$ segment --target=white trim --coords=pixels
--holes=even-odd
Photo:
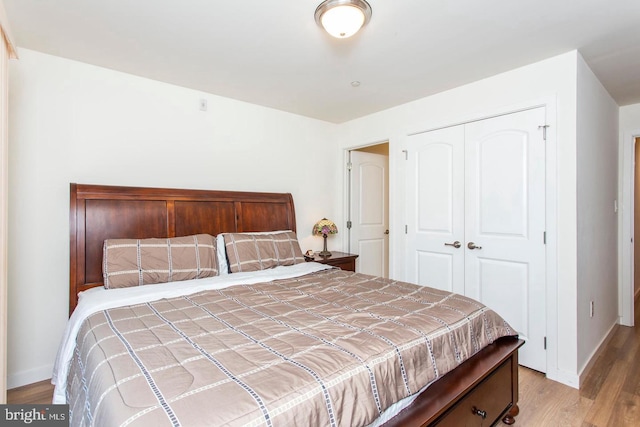
[[[575,389],[579,389],[580,380],[580,376],[576,373],[565,371],[559,370],[554,371],[556,372],[547,372],[547,378],[554,381],[564,384]]]
[[[7,389],[10,389],[46,380],[51,378],[54,366],[53,363],[24,371],[18,372],[8,375],[7,380]]]
[[[8,45],[2,42],[4,24],[3,17],[4,11],[3,4],[0,2],[0,17],[3,27],[0,31],[0,148],[0,404],[6,403],[7,375],[7,312],[8,286],[7,275],[8,257],[7,253],[8,245],[8,128],[8,64],[10,53]]]
[[[556,100],[555,96],[544,99],[543,103],[545,107],[547,128],[546,151],[545,159],[546,163],[545,213],[546,227],[546,294],[547,362],[547,377],[568,385],[574,385],[573,378],[565,380],[566,374],[558,371],[558,330],[559,326],[558,317],[558,288],[557,284],[558,266],[557,242],[558,236],[557,223],[558,219],[557,208],[558,188],[557,181],[557,111]]]
[[[614,336],[617,330],[618,324],[614,323],[610,328],[598,345],[591,354],[583,367],[580,371],[579,378],[579,383],[583,384],[586,377],[591,371],[601,354],[605,351],[607,346],[611,340]]]
[[[621,148],[619,152],[619,161],[622,165],[621,189],[619,193],[621,212],[622,217],[619,223],[619,257],[618,304],[619,324],[627,326],[634,326],[634,287],[633,283],[634,273],[634,252],[632,240],[634,233],[634,191],[635,187],[634,178],[635,148],[635,139],[640,137],[640,129],[631,131],[624,131],[621,136]]]

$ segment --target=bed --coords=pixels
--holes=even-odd
[[[70,403],[72,425],[220,425],[384,425],[388,426],[469,425],[513,424],[518,413],[518,349],[523,343],[499,316],[472,300],[432,289],[340,270],[315,263],[295,262],[290,266],[229,274],[127,289],[105,290],[103,276],[105,240],[171,238],[178,236],[224,235],[227,249],[226,269],[232,262],[229,250],[233,237],[297,229],[292,195],[288,194],[124,187],[70,184],[70,270],[69,310],[71,317],[56,364],[54,403]],[[424,319],[413,316],[427,307],[440,313]],[[367,360],[359,351],[370,346],[377,356]],[[422,329],[431,320],[441,325],[433,333]],[[133,385],[144,382],[144,393]],[[297,345],[310,340],[304,351]],[[142,342],[129,341],[139,335]],[[329,311],[316,311],[320,305]]]

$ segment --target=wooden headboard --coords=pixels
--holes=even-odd
[[[70,280],[69,311],[70,315],[77,305],[78,293],[90,288],[103,285],[102,268],[103,240],[114,238],[130,238],[173,237],[204,233],[214,235],[224,232],[248,232],[255,231],[296,230],[295,212],[292,196],[288,193],[267,193],[124,187],[76,184],[72,183],[70,190]]]

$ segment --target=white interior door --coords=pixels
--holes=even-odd
[[[407,196],[409,200],[407,213],[408,227],[407,275],[410,282],[458,293],[464,294],[464,250],[462,246],[464,242],[464,125],[410,136],[408,147]]]
[[[527,343],[519,352],[520,364],[543,372],[547,370],[544,340],[546,330],[545,283],[545,144],[539,127],[545,123],[545,108],[530,110],[411,136],[408,143],[407,188],[407,275],[409,281],[470,296],[480,301],[502,315]],[[460,241],[461,247],[449,246]]]
[[[465,219],[465,286],[467,295],[480,301],[502,315],[527,343],[519,352],[519,360],[521,364],[540,371],[546,372],[546,355],[544,349],[544,340],[546,327],[545,290],[545,248],[544,244],[545,220],[545,144],[539,126],[545,124],[545,108],[530,110],[471,123],[465,125]]]
[[[351,204],[350,208],[352,227],[350,231],[350,250],[359,255],[357,262],[357,272],[388,278],[389,234],[388,173],[388,156],[360,151],[350,151],[351,173]]]

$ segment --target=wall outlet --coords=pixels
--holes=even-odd
[[[208,105],[207,100],[203,98],[199,100],[199,109],[202,111],[207,111]]]
[[[594,301],[590,301],[590,317],[593,318],[594,314]]]

